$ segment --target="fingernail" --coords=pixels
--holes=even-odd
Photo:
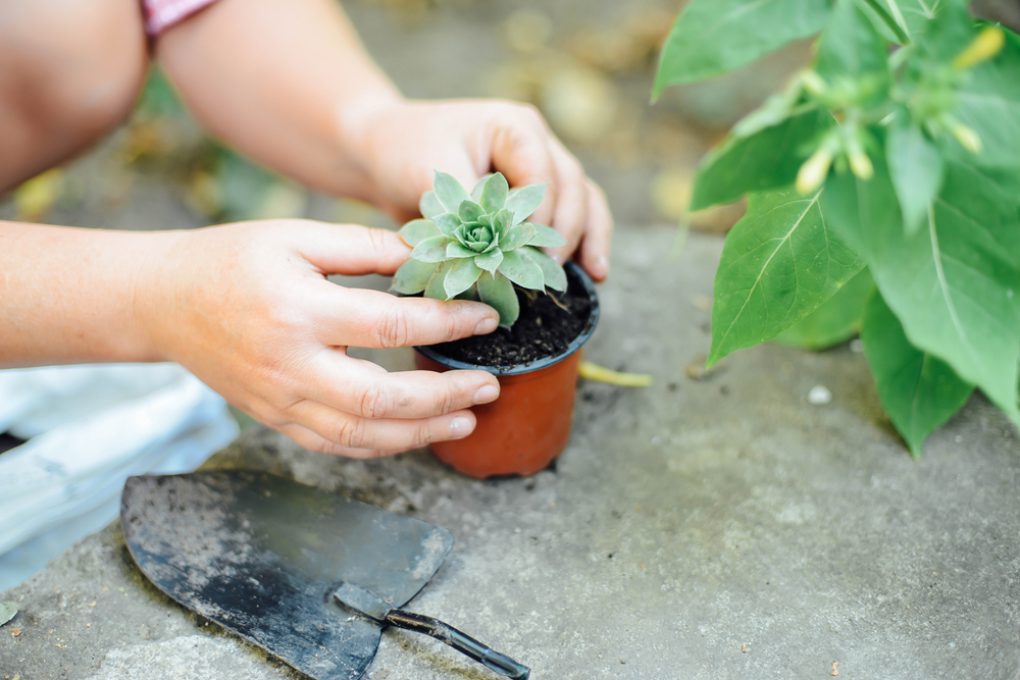
[[[452,419],[449,426],[450,435],[456,438],[462,438],[468,435],[471,430],[471,420],[468,418],[463,416],[459,416]]]
[[[596,261],[596,266],[599,272],[601,278],[607,278],[609,271],[609,261],[607,257],[603,255],[599,255]]]
[[[475,328],[475,335],[482,335],[491,333],[497,329],[499,321],[497,317],[488,316],[478,323]]]
[[[566,261],[566,256],[563,251],[559,250],[551,252],[550,255],[558,264],[562,265]]]
[[[482,404],[494,401],[499,396],[499,389],[495,385],[487,384],[477,390],[474,395],[474,404]]]

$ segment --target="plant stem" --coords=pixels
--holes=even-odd
[[[865,3],[875,11],[886,25],[893,31],[902,45],[910,44],[911,40],[904,27],[892,16],[887,8],[880,4],[879,0],[864,0]]]

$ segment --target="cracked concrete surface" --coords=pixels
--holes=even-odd
[[[423,452],[388,460],[356,462],[308,454],[274,433],[255,428],[209,465],[266,469],[446,526],[457,537],[454,553],[412,608],[447,620],[531,665],[535,679],[772,679],[831,678],[900,680],[1017,679],[1020,675],[1020,438],[1004,418],[979,396],[931,440],[924,459],[913,462],[883,417],[862,355],[847,346],[817,355],[772,345],[737,353],[708,375],[684,369],[703,358],[709,343],[706,302],[721,241],[693,234],[677,256],[674,229],[621,229],[612,281],[603,288],[604,323],[589,347],[588,358],[608,366],[654,373],[653,388],[630,391],[583,383],[572,443],[555,468],[528,479],[480,482],[457,476]],[[28,583],[3,595],[22,609],[15,621],[0,629],[0,677],[33,679],[178,678],[294,678],[297,674],[173,604],[145,582],[131,564],[115,526],[83,541]],[[368,677],[374,680],[478,679],[491,676],[435,642],[388,631]],[[410,365],[406,351],[376,355],[391,368]],[[813,406],[807,396],[819,384],[831,391],[831,402]]]

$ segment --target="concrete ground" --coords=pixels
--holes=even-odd
[[[451,473],[424,452],[366,464],[308,454],[278,435],[255,428],[209,466],[266,469],[443,525],[456,536],[455,553],[412,607],[448,620],[529,664],[537,680],[692,680],[845,678],[867,680],[1020,680],[1020,436],[980,397],[930,441],[924,460],[912,462],[882,414],[862,356],[848,347],[815,355],[772,345],[737,353],[708,376],[697,371],[709,346],[707,307],[721,240],[694,235],[679,249],[675,229],[621,228],[612,280],[603,289],[604,320],[587,353],[596,363],[655,374],[654,387],[636,392],[583,383],[572,444],[555,469],[529,479],[479,483]],[[514,2],[391,0],[346,3],[370,50],[410,96],[498,95],[533,99],[606,188],[618,217],[633,224],[678,218],[693,165],[730,120],[776,88],[789,64],[781,62],[708,87],[676,91],[652,108],[645,106],[658,36],[676,8],[670,0]],[[186,680],[298,678],[297,674],[171,603],[138,575],[114,526],[82,542],[22,587],[0,595],[21,609],[14,621],[0,627],[0,678],[7,680],[174,678]],[[125,160],[140,134],[122,134],[75,165],[45,221],[122,228],[196,226],[212,219],[186,200],[194,158]],[[493,677],[436,643],[388,631],[369,675],[371,680],[478,679]],[[375,215],[312,195],[301,205],[307,217],[377,223]],[[811,405],[806,395],[818,385],[832,392],[831,404]],[[544,41],[528,43],[536,21],[551,31]],[[407,352],[385,355],[388,367],[408,366]],[[1002,17],[1017,19],[1010,0],[998,0]],[[3,200],[0,219],[18,214],[11,202]],[[596,102],[597,117],[577,102]]]
[[[721,241],[694,235],[679,249],[674,229],[621,230],[612,281],[601,290],[605,317],[587,355],[597,363],[655,374],[654,387],[628,391],[597,384],[582,384],[572,443],[555,468],[532,478],[483,483],[460,477],[423,452],[374,462],[356,462],[308,454],[274,433],[255,428],[209,465],[266,469],[446,526],[457,537],[453,555],[412,608],[446,619],[531,665],[535,679],[723,679],[1016,680],[1020,675],[1020,436],[980,397],[931,440],[922,461],[911,460],[883,417],[863,357],[849,346],[816,355],[772,345],[738,353],[708,376],[695,371],[709,346],[707,302]],[[294,678],[296,674],[175,605],[144,581],[130,562],[116,526],[84,541],[23,586],[1,595],[21,610],[0,632],[0,678],[96,680],[165,677],[196,680]],[[493,677],[437,643],[388,631],[368,677],[372,680],[478,679]],[[806,396],[818,384],[832,392],[831,403],[812,406]],[[407,366],[408,353],[395,351],[382,359],[391,367]]]

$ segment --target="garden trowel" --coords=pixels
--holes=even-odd
[[[375,655],[385,626],[396,626],[433,636],[508,678],[528,678],[528,669],[441,621],[400,609],[429,582],[452,548],[452,535],[445,529],[264,473],[240,471],[212,471],[180,475],[131,477],[124,486],[121,514],[124,536],[131,555],[147,578],[178,603],[249,641],[316,680],[355,680],[362,677]]]

